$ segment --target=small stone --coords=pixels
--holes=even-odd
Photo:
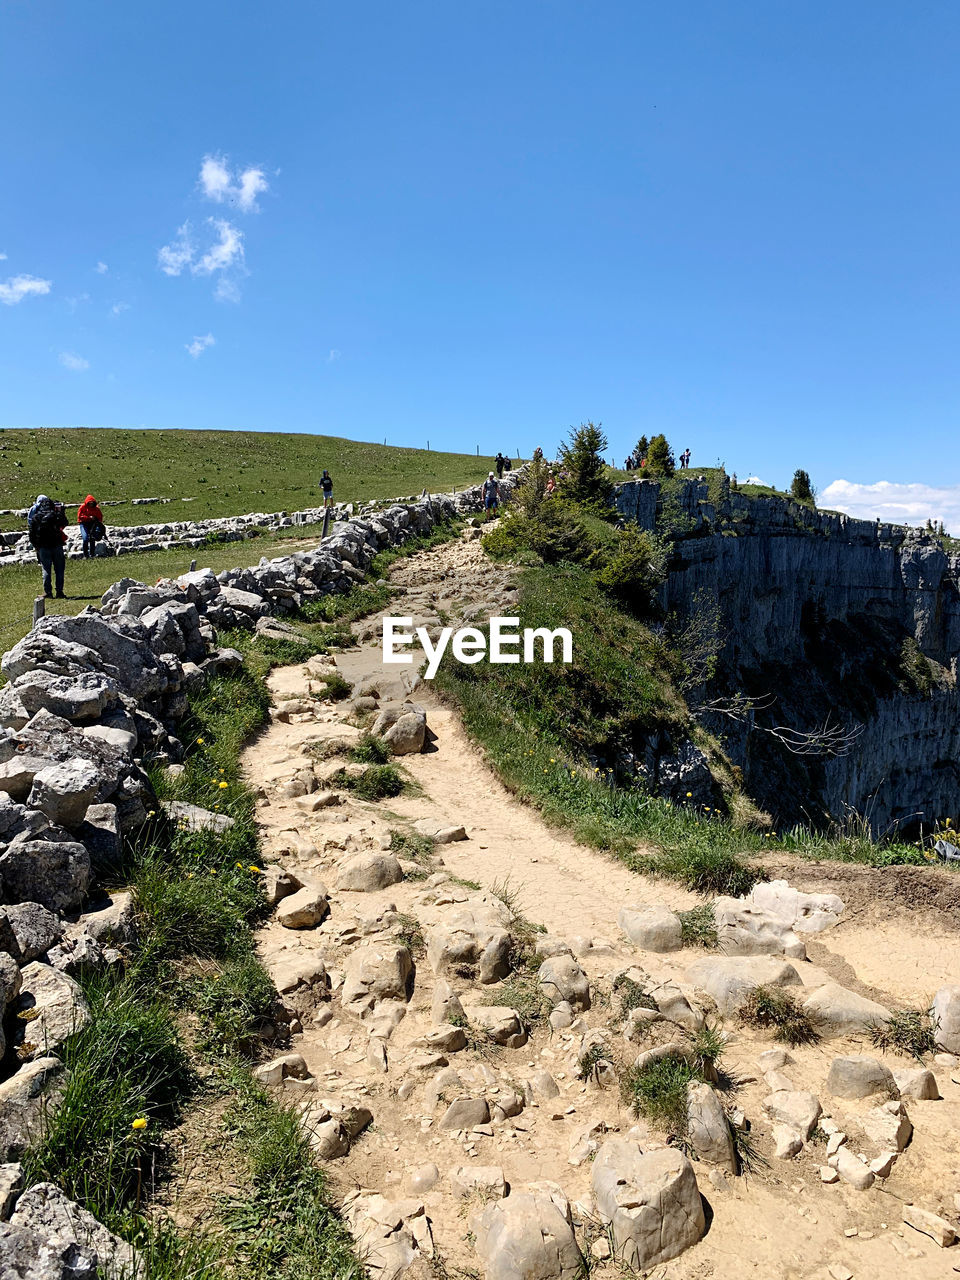
[[[801,1152],[804,1145],[803,1140],[797,1132],[786,1125],[778,1124],[773,1127],[772,1134],[775,1144],[775,1154],[778,1159],[784,1160],[791,1159]]]
[[[839,1181],[839,1175],[835,1169],[827,1166],[820,1166],[819,1173],[821,1182],[827,1184],[833,1184]]]
[[[607,1260],[611,1255],[611,1251],[609,1243],[605,1236],[596,1240],[591,1244],[590,1249],[592,1256],[598,1260]]]

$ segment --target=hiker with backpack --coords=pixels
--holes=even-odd
[[[494,472],[490,471],[482,489],[482,497],[488,518],[491,513],[497,514],[500,500],[500,493],[498,483],[494,476]]]
[[[499,450],[495,460],[495,467],[498,481],[502,476],[504,468],[505,458]]]
[[[53,501],[46,495],[40,494],[28,513],[28,535],[42,567],[44,594],[47,598],[53,597],[52,578],[55,582],[57,598],[65,598],[63,588],[65,564],[64,544],[66,540],[65,528],[68,522],[63,503]]]
[[[106,532],[103,514],[93,495],[88,494],[78,511],[78,523],[81,529],[82,543],[82,553],[84,558],[93,558],[95,554],[95,543],[106,536]]]

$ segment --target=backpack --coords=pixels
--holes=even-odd
[[[51,501],[38,510],[34,517],[31,532],[32,540],[36,545],[44,547],[54,547],[60,544],[61,540],[60,532],[66,523],[66,516],[63,503]]]

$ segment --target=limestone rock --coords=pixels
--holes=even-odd
[[[160,801],[161,806],[173,824],[189,832],[210,831],[220,834],[234,826],[234,819],[227,814],[219,814],[188,802],[171,800]]]
[[[901,1098],[910,1098],[920,1100],[934,1100],[939,1099],[940,1095],[936,1079],[930,1070],[922,1068],[909,1068],[901,1070],[894,1070],[893,1075]]]
[[[517,1012],[513,1009],[503,1006],[475,1006],[468,1012],[472,1022],[486,1033],[493,1042],[508,1048],[519,1048],[527,1042],[526,1030]]]
[[[404,875],[396,857],[389,853],[377,851],[364,851],[354,856],[341,867],[337,879],[337,888],[342,891],[370,892],[386,888],[401,881]]]
[[[862,1055],[835,1058],[831,1063],[826,1084],[827,1091],[834,1096],[849,1099],[861,1099],[879,1093],[895,1098],[900,1095],[893,1075],[884,1065],[874,1058]]]
[[[891,1101],[873,1108],[860,1118],[860,1125],[864,1133],[883,1151],[901,1152],[906,1147],[912,1135],[913,1127],[905,1108],[900,1101]]]
[[[50,765],[41,769],[35,774],[27,802],[28,806],[41,810],[56,825],[70,829],[78,827],[83,821],[89,806],[96,796],[101,784],[100,774],[90,762],[83,760],[74,760]]]
[[[49,1243],[41,1236],[30,1230],[5,1222],[0,1222],[0,1275],[9,1280],[99,1280],[102,1275],[95,1252],[77,1243]]]
[[[941,1248],[945,1248],[953,1244],[958,1236],[952,1224],[935,1214],[914,1205],[903,1205],[902,1216],[904,1223],[934,1240]]]
[[[359,1013],[373,1008],[378,1001],[387,1000],[405,1001],[409,995],[408,989],[413,969],[410,951],[404,946],[384,944],[360,947],[354,950],[347,959],[341,996],[342,1004]]]
[[[632,942],[643,949],[655,952],[668,952],[678,950],[682,945],[681,921],[677,915],[662,905],[643,905],[635,907],[622,907],[618,914],[618,924]]]
[[[44,1114],[57,1106],[64,1081],[64,1068],[60,1059],[50,1056],[25,1063],[16,1073],[0,1083],[0,1158],[9,1160],[12,1155],[20,1155],[40,1133]]]
[[[434,990],[431,1005],[431,1019],[436,1024],[445,1024],[455,1020],[460,1022],[465,1016],[464,1009],[459,998],[447,982],[441,979],[437,981]]]
[[[45,964],[35,961],[22,968],[22,985],[17,1001],[17,1035],[21,1059],[44,1057],[57,1049],[67,1038],[87,1025],[91,1017],[89,1007],[79,985],[67,975]]]
[[[707,1162],[725,1168],[732,1173],[736,1173],[736,1155],[732,1133],[721,1102],[713,1088],[709,1084],[691,1081],[687,1087],[688,1138],[698,1157]]]
[[[54,912],[66,912],[79,907],[90,885],[91,871],[89,852],[78,842],[40,839],[11,844],[0,858],[0,893],[5,903],[36,902]]]
[[[477,1253],[483,1266],[486,1280],[578,1280],[586,1268],[570,1223],[550,1197],[543,1193],[519,1192],[487,1205],[474,1221]]]
[[[119,1280],[136,1272],[136,1256],[131,1246],[113,1234],[87,1211],[72,1201],[53,1183],[41,1182],[34,1185],[20,1195],[10,1221],[11,1225],[33,1233],[57,1249],[72,1245],[91,1250],[106,1280]]]
[[[503,1170],[500,1166],[481,1166],[472,1164],[454,1168],[450,1173],[449,1180],[453,1193],[461,1198],[473,1194],[479,1194],[486,1199],[494,1198],[501,1199],[506,1195],[506,1183]]]
[[[846,1146],[841,1146],[835,1154],[828,1158],[828,1164],[832,1165],[842,1179],[857,1190],[867,1190],[873,1185],[875,1178],[873,1171]]]
[[[785,1125],[797,1132],[805,1142],[808,1139],[821,1114],[819,1099],[811,1092],[796,1090],[792,1091],[778,1090],[766,1097],[763,1102],[763,1107],[772,1120]]]
[[[25,964],[39,958],[60,940],[64,932],[64,923],[52,912],[37,902],[23,902],[0,909],[0,913],[6,920],[12,932],[14,949],[10,952],[19,963]]]
[[[8,1221],[17,1197],[23,1185],[23,1165],[18,1162],[0,1163],[0,1221]]]
[[[261,884],[267,904],[275,907],[280,900],[293,894],[302,886],[301,882],[292,872],[277,866],[265,867],[261,880]]]
[[[608,1138],[598,1153],[592,1167],[592,1186],[598,1210],[602,1218],[611,1223],[616,1257],[636,1271],[648,1270],[677,1256],[700,1239],[705,1229],[705,1219],[695,1173],[688,1159],[676,1149],[666,1148],[643,1152],[638,1142],[620,1138]]]
[[[460,1097],[452,1100],[439,1121],[439,1128],[447,1130],[469,1130],[477,1125],[489,1123],[490,1117],[488,1104],[485,1098]]]
[[[778,1159],[784,1160],[791,1159],[802,1151],[804,1144],[803,1140],[797,1132],[788,1125],[778,1124],[773,1126],[772,1133],[775,1146],[775,1154]]]
[[[813,991],[804,1001],[802,1007],[814,1023],[821,1034],[827,1037],[836,1036],[848,1036],[867,1031],[872,1024],[888,1020],[891,1012],[878,1003],[861,996],[835,983],[828,983]]]
[[[574,1010],[581,1011],[589,1009],[591,1004],[589,983],[586,975],[575,959],[569,955],[560,955],[547,959],[541,966],[537,975],[539,984],[546,997],[555,1005],[565,1000]]]
[[[295,892],[281,899],[276,910],[276,918],[283,927],[291,929],[310,929],[321,923],[329,912],[329,904],[327,890],[323,885],[315,883],[305,885]]]
[[[691,984],[711,997],[722,1014],[733,1014],[743,1005],[752,990],[759,986],[789,987],[802,985],[799,973],[790,962],[771,956],[755,956],[733,957],[716,956],[702,959],[689,966],[686,976]]]
[[[397,1280],[405,1274],[420,1276],[429,1274],[434,1253],[432,1232],[423,1204],[418,1200],[389,1200],[382,1195],[359,1192],[347,1198],[344,1205],[344,1215],[356,1241],[358,1254],[363,1258],[364,1268],[373,1280]]]
[[[956,1054],[960,1054],[960,985],[948,985],[938,990],[934,998],[931,1010],[931,1018],[934,1025],[937,1044],[943,1049]]]

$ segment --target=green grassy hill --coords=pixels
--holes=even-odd
[[[169,496],[179,501],[160,507],[115,507],[105,512],[108,523],[124,524],[233,515],[251,511],[271,511],[319,505],[319,475],[325,466],[334,478],[336,499],[343,501],[387,498],[405,494],[461,488],[481,480],[493,464],[491,458],[394,447],[317,435],[258,432],[60,428],[0,430],[0,508],[29,506],[40,491],[67,503],[80,503],[89,491],[100,500]],[[3,516],[0,528],[15,529],[22,522]]]

